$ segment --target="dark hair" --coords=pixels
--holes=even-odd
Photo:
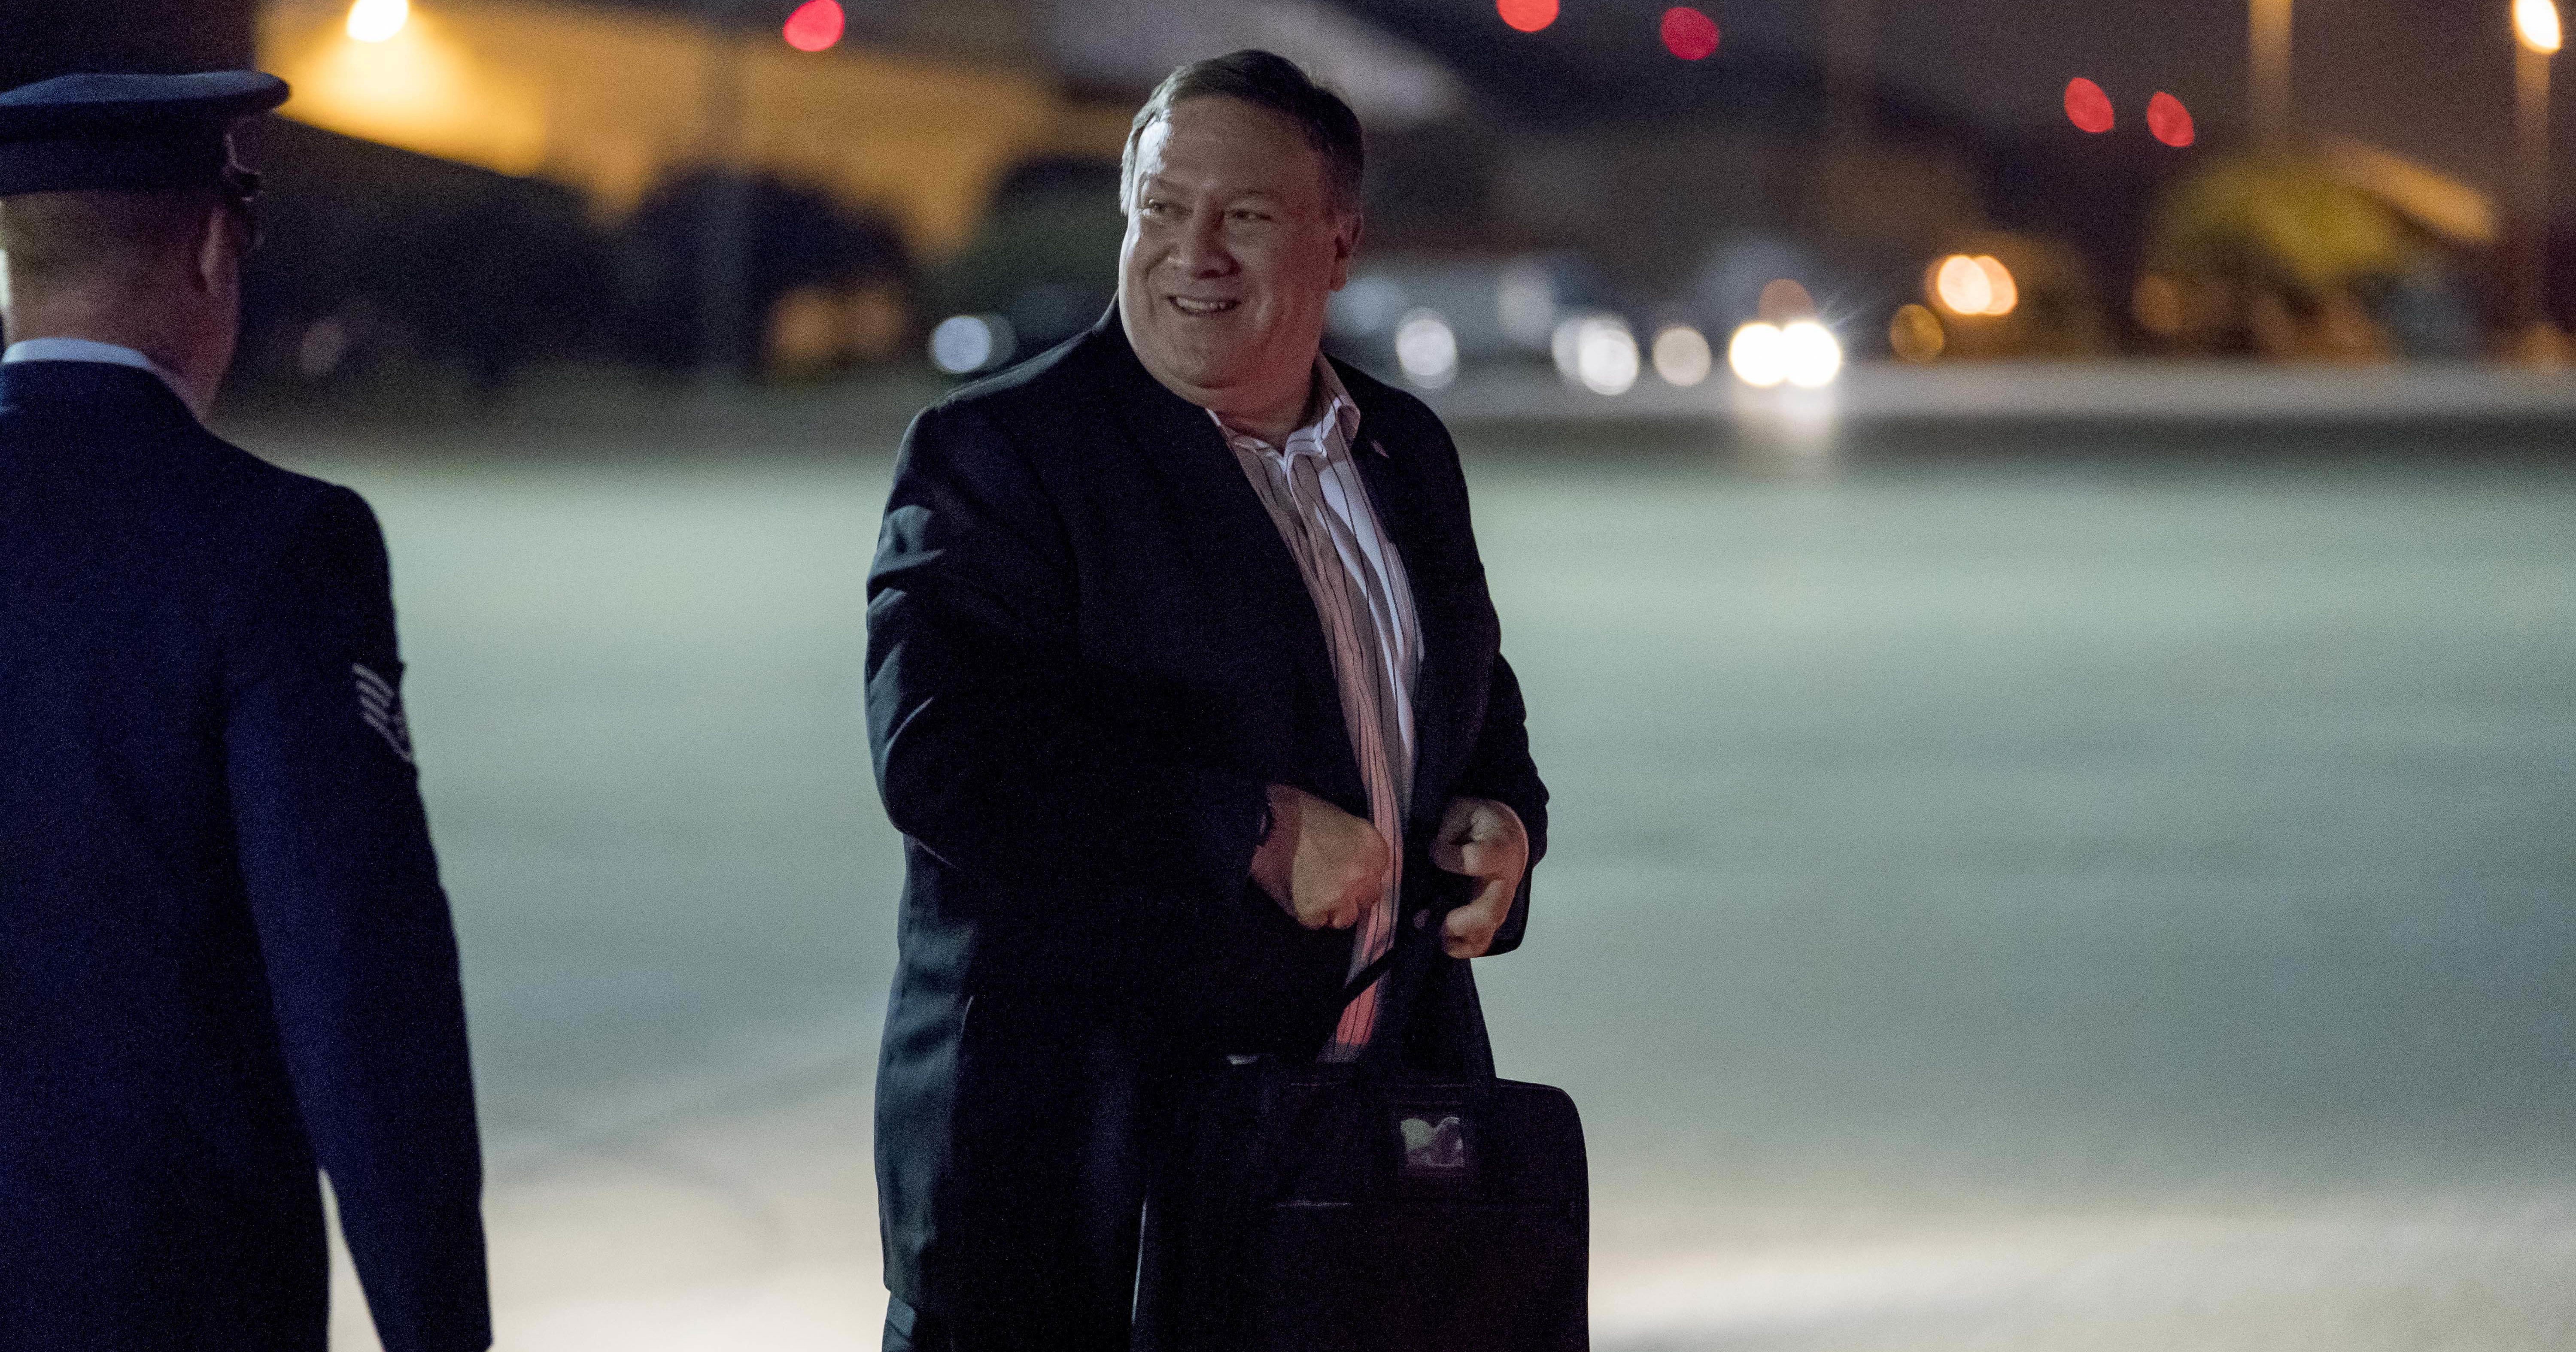
[[[1307,142],[1324,160],[1328,198],[1337,209],[1358,210],[1364,159],[1363,135],[1357,116],[1343,99],[1313,81],[1298,65],[1265,50],[1247,49],[1179,66],[1156,87],[1134,117],[1121,159],[1121,211],[1130,206],[1137,147],[1145,130],[1183,99],[1214,96],[1232,98],[1282,114],[1297,123]]]

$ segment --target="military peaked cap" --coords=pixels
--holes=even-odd
[[[30,84],[0,94],[0,196],[53,191],[142,191],[224,186],[233,172],[228,135],[236,121],[274,109],[289,96],[285,82],[257,71],[224,71],[182,75],[71,74]]]

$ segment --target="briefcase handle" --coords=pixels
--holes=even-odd
[[[1405,1051],[1424,996],[1442,987],[1450,991],[1458,1064],[1454,1079],[1480,1092],[1490,1090],[1497,1078],[1490,1041],[1466,959],[1452,958],[1442,950],[1440,939],[1447,914],[1466,903],[1473,884],[1471,879],[1444,877],[1435,881],[1423,908],[1428,912],[1419,924],[1398,924],[1396,941],[1386,953],[1348,980],[1342,996],[1345,1007],[1382,976],[1385,980],[1377,1026],[1366,1049],[1353,1065],[1353,1073],[1384,1082],[1406,1078]]]

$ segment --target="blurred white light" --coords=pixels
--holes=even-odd
[[[1975,259],[1962,255],[1953,255],[1944,259],[1937,267],[1934,290],[1941,303],[1955,313],[1965,315],[1982,315],[1988,313],[1995,300],[1991,276]]]
[[[944,320],[934,328],[930,341],[930,355],[934,365],[946,374],[959,375],[981,370],[1007,359],[1011,352],[1014,336],[1008,321],[999,315],[957,315]]]
[[[1498,281],[1496,297],[1497,322],[1507,337],[1521,346],[1534,349],[1549,344],[1557,318],[1553,281],[1544,265],[1530,260],[1508,265]]]
[[[1328,299],[1328,323],[1335,333],[1348,337],[1363,337],[1384,332],[1396,324],[1407,308],[1408,296],[1401,285],[1384,276],[1368,276],[1355,279]]]
[[[1696,386],[1708,378],[1713,366],[1713,355],[1705,337],[1696,329],[1687,325],[1671,325],[1656,334],[1652,347],[1652,362],[1657,373],[1667,383],[1682,387]]]
[[[2524,45],[2537,54],[2552,55],[2561,49],[2563,38],[2560,16],[2554,0],[2515,0],[2514,19],[2517,35]]]
[[[1787,376],[1787,357],[1784,332],[1771,324],[1757,321],[1738,327],[1731,340],[1728,351],[1728,363],[1735,376],[1746,384],[1758,388],[1769,388],[1780,384]]]
[[[1572,384],[1579,379],[1577,364],[1578,341],[1584,320],[1578,317],[1564,320],[1556,324],[1551,331],[1550,348],[1553,363],[1562,379]]]
[[[346,20],[346,33],[354,40],[367,43],[379,43],[389,40],[399,33],[409,20],[409,0],[355,0]]]
[[[1992,255],[1949,255],[1933,267],[1929,282],[1930,295],[1943,307],[1955,315],[1999,317],[2010,314],[2018,304],[2018,285],[2008,268]]]
[[[307,328],[298,346],[296,363],[299,372],[306,380],[320,380],[335,371],[350,351],[352,337],[346,324],[334,315],[316,321]]]
[[[1430,309],[1417,309],[1406,314],[1397,326],[1394,344],[1397,359],[1406,377],[1414,383],[1427,388],[1441,388],[1453,380],[1458,370],[1458,351],[1454,333],[1444,317]]]
[[[1781,329],[1782,369],[1788,382],[1800,388],[1815,389],[1831,383],[1839,373],[1843,357],[1838,340],[1823,325],[1812,320],[1799,320]]]
[[[1997,317],[2009,314],[2016,308],[2018,301],[2017,283],[2007,268],[1992,255],[1979,255],[1973,261],[1988,281],[1990,300],[1984,314]]]
[[[1624,320],[1610,315],[1592,315],[1570,319],[1558,325],[1551,339],[1552,352],[1561,375],[1602,395],[1619,395],[1633,386],[1640,371],[1640,354],[1633,334]]]

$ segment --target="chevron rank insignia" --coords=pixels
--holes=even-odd
[[[360,713],[365,722],[381,735],[395,753],[406,763],[413,763],[413,752],[398,690],[391,682],[364,664],[353,664]]]

